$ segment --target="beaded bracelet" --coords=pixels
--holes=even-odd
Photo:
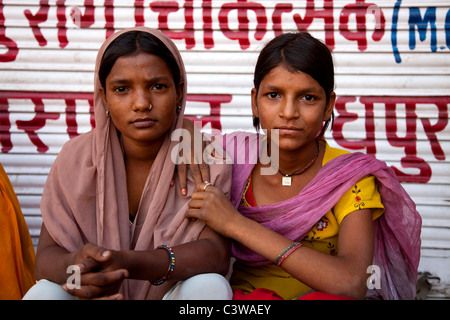
[[[280,266],[283,261],[291,254],[302,245],[302,244],[298,242],[295,242],[292,244],[287,248],[275,259],[274,263],[276,266]]]
[[[174,269],[175,265],[175,255],[172,248],[165,245],[161,245],[156,248],[158,249],[162,249],[166,250],[169,255],[169,265],[168,269],[165,274],[162,278],[156,281],[151,281],[149,282],[153,285],[160,285],[166,281],[172,273]]]

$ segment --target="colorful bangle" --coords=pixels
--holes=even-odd
[[[291,254],[302,245],[300,242],[295,242],[292,244],[287,248],[275,259],[274,263],[276,266],[280,266],[283,261]]]
[[[172,248],[165,245],[161,245],[156,248],[158,249],[162,249],[166,250],[169,255],[169,265],[168,269],[165,274],[162,278],[156,281],[151,281],[149,282],[153,285],[160,285],[166,281],[172,273],[174,269],[175,265],[175,255]]]

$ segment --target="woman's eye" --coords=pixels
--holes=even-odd
[[[126,87],[124,86],[118,86],[120,87],[115,87],[113,90],[114,92],[121,93],[126,91]]]
[[[150,89],[155,90],[161,90],[165,88],[166,86],[163,84],[156,84]]]

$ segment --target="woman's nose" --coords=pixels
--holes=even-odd
[[[290,119],[297,118],[299,115],[298,109],[295,102],[291,99],[286,99],[282,105],[281,108],[280,112],[280,116],[286,119]]]
[[[133,110],[138,111],[146,111],[151,108],[151,103],[150,94],[144,90],[137,90],[134,98],[133,105]]]

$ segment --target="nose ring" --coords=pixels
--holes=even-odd
[[[149,112],[152,108],[152,105],[150,103],[148,108]]]

